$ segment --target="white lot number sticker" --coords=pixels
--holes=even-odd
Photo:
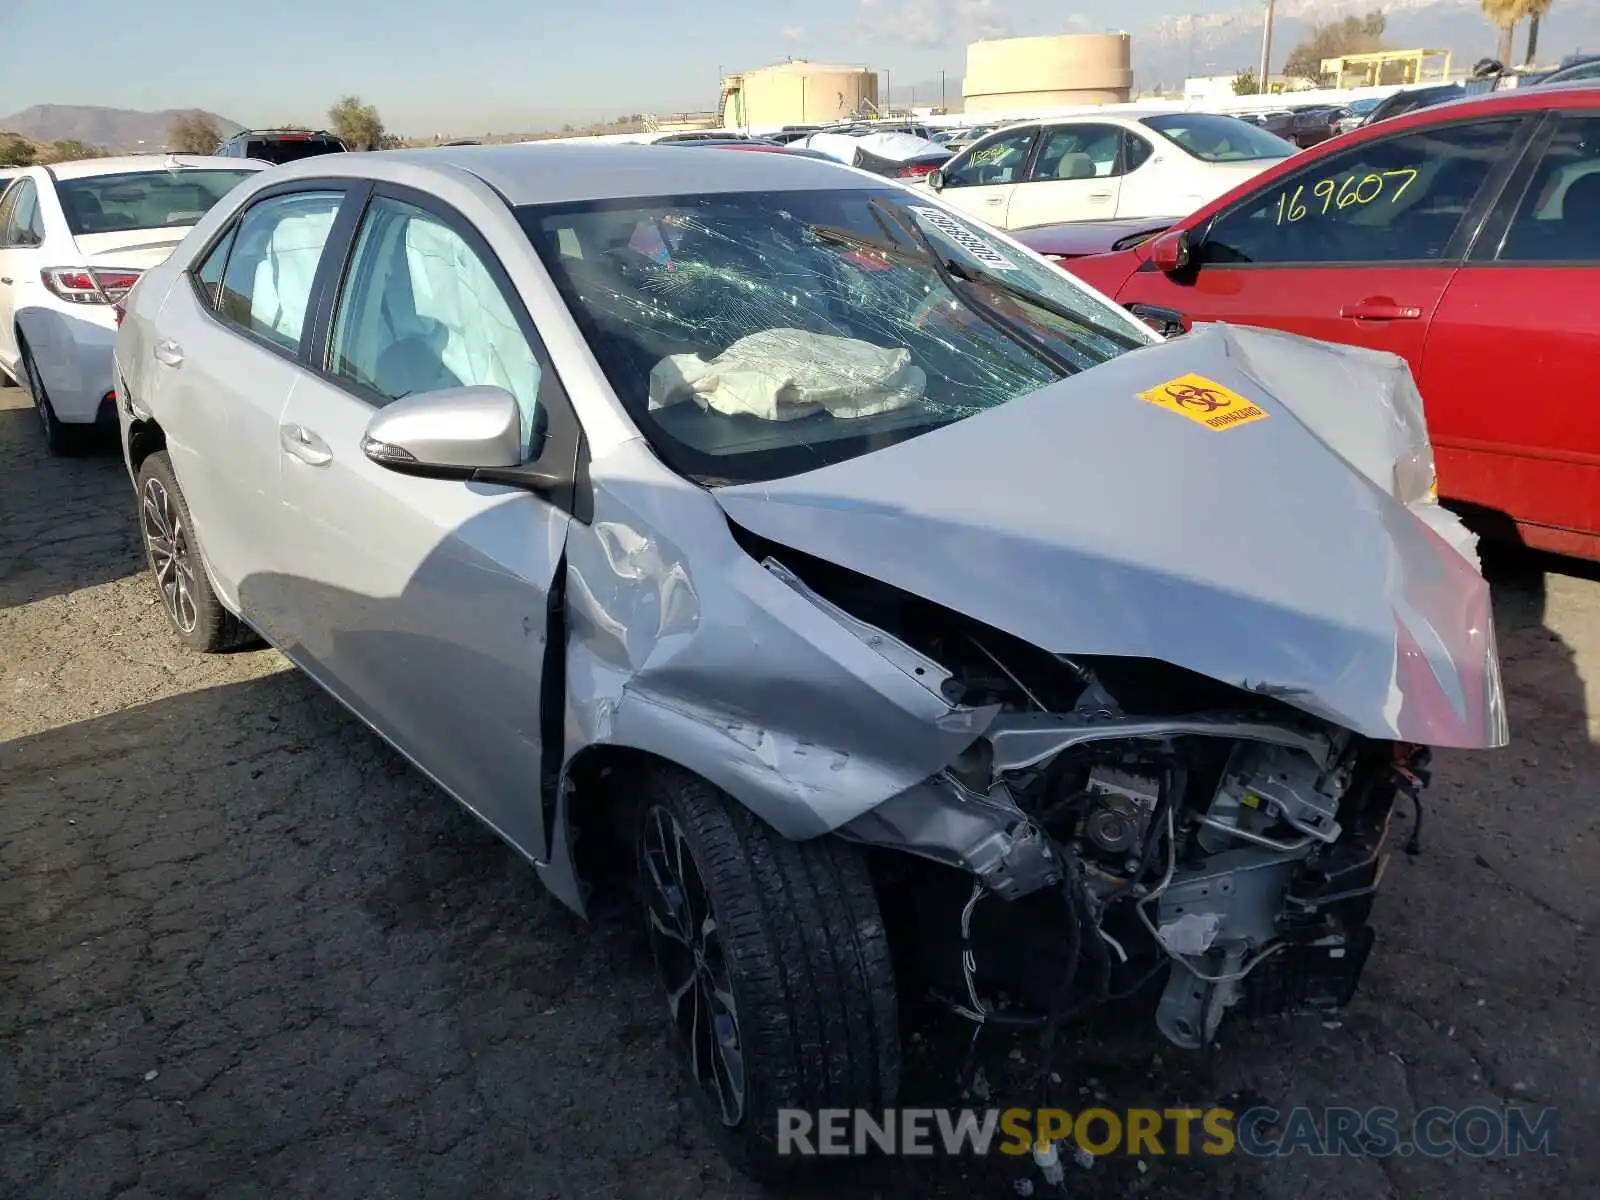
[[[910,205],[910,211],[922,218],[941,234],[986,266],[996,270],[1016,270],[1017,266],[983,238],[956,219],[938,209]]]

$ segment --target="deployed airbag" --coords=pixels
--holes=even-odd
[[[730,415],[747,414],[774,421],[794,420],[823,410],[838,418],[864,417],[895,410],[922,398],[927,382],[925,372],[911,364],[909,352],[902,348],[882,348],[860,340],[791,329],[772,329],[742,337],[709,362],[696,354],[674,354],[663,359],[650,371],[649,408],[660,409],[692,398],[703,407]]]

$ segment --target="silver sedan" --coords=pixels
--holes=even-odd
[[[630,863],[686,1070],[734,1155],[753,1168],[781,1165],[780,1109],[882,1108],[896,1101],[901,997],[936,995],[964,1022],[1039,1029],[1151,984],[1162,1033],[1186,1048],[1207,1044],[1227,1008],[1335,1007],[1349,1000],[1367,953],[1385,829],[1400,797],[1420,804],[1430,746],[1495,747],[1507,738],[1488,598],[1467,533],[1433,501],[1432,458],[1414,385],[1399,360],[1256,330],[1209,326],[1168,342],[1018,244],[925,195],[842,166],[791,156],[555,145],[327,156],[266,172],[212,213],[131,292],[115,352],[122,438],[154,581],[179,639],[203,652],[265,638],[521,852],[557,896],[579,911],[617,862]]]

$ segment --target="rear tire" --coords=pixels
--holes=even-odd
[[[86,442],[84,430],[59,422],[42,379],[27,343],[18,336],[23,381],[36,407],[47,449],[51,455],[64,456],[81,452]]]
[[[190,514],[166,452],[149,454],[139,468],[137,481],[140,527],[157,592],[175,634],[188,648],[207,653],[225,652],[249,645],[257,640],[255,633],[221,603],[211,588]]]
[[[672,767],[645,775],[637,847],[646,922],[680,1052],[706,1120],[734,1164],[760,1178],[800,1170],[807,1160],[779,1153],[778,1110],[837,1108],[880,1110],[897,1102],[900,1064],[897,1000],[888,940],[864,860],[856,847],[828,836],[801,843],[785,839],[710,784]]]

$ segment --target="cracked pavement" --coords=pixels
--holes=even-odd
[[[144,575],[130,488],[116,454],[50,460],[21,392],[0,390],[0,1147],[0,1198],[313,1197],[753,1197],[811,1192],[838,1200],[1013,1195],[1014,1162],[870,1163],[792,1193],[764,1189],[730,1172],[699,1125],[669,1049],[643,942],[628,911],[583,923],[545,896],[528,867],[270,649],[204,658],[177,646]],[[1440,755],[1419,860],[1396,853],[1374,919],[1380,940],[1356,1002],[1333,1027],[1311,1017],[1225,1023],[1218,1046],[1188,1056],[1116,1013],[1076,1030],[1057,1063],[1081,1096],[1118,1106],[1255,1102],[1394,1106],[1404,1117],[1426,1106],[1522,1103],[1560,1109],[1561,1145],[1555,1158],[1112,1159],[1070,1179],[1080,1195],[1335,1200],[1600,1194],[1600,1108],[1600,974],[1590,934],[1600,912],[1600,569],[1514,554],[1491,569],[1514,740],[1503,753]],[[950,1024],[927,1021],[911,1043],[907,1103],[951,1103]],[[1025,1098],[1033,1043],[994,1037],[982,1059],[997,1103]]]

